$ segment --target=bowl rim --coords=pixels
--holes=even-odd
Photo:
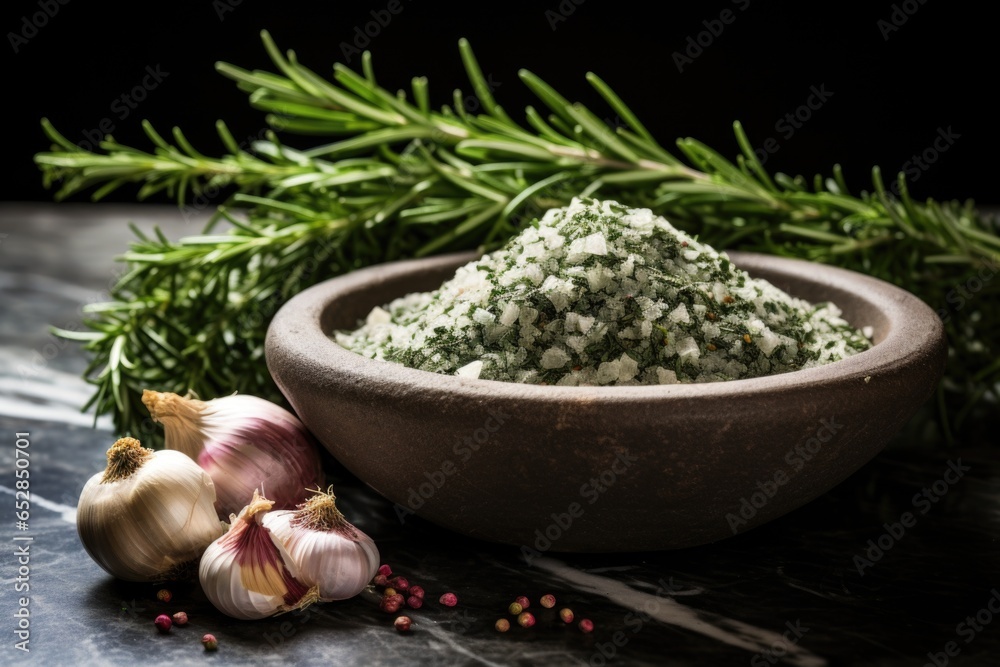
[[[389,392],[395,388],[477,400],[530,400],[534,402],[562,402],[584,398],[596,403],[722,398],[801,390],[812,386],[873,377],[908,363],[928,358],[944,340],[944,327],[936,312],[910,292],[882,280],[842,268],[778,256],[736,251],[727,253],[734,264],[752,274],[758,270],[793,279],[827,285],[833,289],[850,292],[879,311],[887,323],[885,335],[868,350],[824,365],[761,377],[713,382],[630,386],[565,386],[526,384],[441,374],[368,358],[338,345],[323,328],[322,322],[329,308],[345,294],[364,290],[370,284],[382,283],[424,270],[456,268],[478,257],[480,253],[466,252],[373,265],[321,282],[292,297],[275,315],[267,331],[266,357],[273,374],[273,357],[279,352],[301,358],[306,353],[312,370],[328,377],[378,378],[378,384]]]

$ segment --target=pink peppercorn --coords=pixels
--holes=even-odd
[[[582,619],[578,625],[579,629],[584,633],[589,633],[593,631],[594,627],[593,622],[589,619]]]
[[[408,632],[411,628],[412,622],[410,618],[406,616],[400,616],[395,619],[394,624],[395,629],[400,632]]]
[[[180,626],[186,626],[189,620],[187,615],[184,611],[180,611],[172,614],[172,620],[175,625]]]
[[[389,581],[389,585],[397,591],[402,592],[407,592],[410,587],[408,580],[403,577],[396,577]]]
[[[380,575],[375,576],[372,583],[376,586],[384,587],[388,586],[388,579],[386,575]]]
[[[170,631],[172,624],[171,617],[164,614],[160,614],[155,618],[154,623],[160,633],[166,634]]]
[[[517,616],[517,620],[520,625],[525,628],[532,627],[536,621],[534,615],[530,612],[523,612]]]
[[[172,593],[167,589],[160,589],[156,595],[157,599],[163,602],[169,603],[172,599]]]
[[[421,599],[423,599],[425,595],[425,591],[422,587],[418,585],[414,585],[409,588],[409,592],[411,596],[415,596]]]
[[[381,600],[380,605],[381,610],[387,613],[397,613],[404,603],[404,597],[400,594],[396,594],[394,595],[385,597]]]
[[[572,623],[574,619],[574,614],[572,610],[568,608],[562,608],[559,613],[560,618],[567,624]]]
[[[218,649],[218,642],[215,636],[211,634],[205,634],[201,641],[206,651],[214,651]]]
[[[388,577],[392,575],[392,571],[391,567],[387,564],[383,564],[378,568],[377,574]]]
[[[526,609],[530,607],[530,600],[525,596],[518,596],[515,600],[516,603],[520,605],[522,609]]]
[[[496,621],[495,625],[495,629],[500,632],[506,632],[510,629],[510,625],[509,620],[501,618]]]
[[[439,598],[439,602],[443,605],[449,607],[455,607],[458,603],[458,597],[453,593],[449,592],[444,594]]]
[[[406,604],[410,607],[414,609],[418,609],[422,607],[423,603],[423,599],[417,596],[411,595],[406,600]]]
[[[540,603],[542,607],[547,608],[553,608],[556,603],[556,598],[550,594],[545,594],[540,599]]]

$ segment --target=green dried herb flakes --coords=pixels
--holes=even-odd
[[[372,312],[359,330],[334,334],[337,343],[362,355],[434,372],[513,382],[564,385],[634,385],[721,381],[781,373],[835,361],[871,347],[868,339],[841,318],[835,304],[809,304],[739,270],[725,257],[646,209],[631,209],[614,202],[575,199],[568,207],[549,210],[541,220],[521,232],[499,250],[461,268],[435,292],[408,295]]]

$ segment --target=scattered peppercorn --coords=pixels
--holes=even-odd
[[[495,625],[495,629],[500,632],[506,632],[510,629],[510,625],[509,620],[501,618],[496,621]]]
[[[568,608],[564,608],[559,611],[559,616],[564,622],[568,624],[573,622],[574,618],[574,614],[572,610]]]
[[[530,600],[525,596],[518,596],[515,600],[516,603],[520,605],[522,609],[526,609],[530,607]]]
[[[189,621],[188,616],[184,611],[180,611],[173,614],[171,618],[174,624],[178,626],[183,626],[187,625]]]
[[[710,343],[706,346],[709,351],[713,351],[717,350],[717,348],[714,344]]]
[[[556,598],[550,594],[545,594],[540,599],[540,603],[542,607],[547,608],[553,608],[556,603]]]
[[[401,594],[394,594],[394,595],[383,597],[380,603],[380,609],[387,613],[397,613],[402,606],[405,600]]]
[[[390,587],[386,587],[383,593],[384,597],[390,597],[396,594],[397,594],[397,592],[394,588]]]
[[[414,595],[410,595],[406,600],[406,604],[410,607],[414,609],[418,609],[422,607],[423,603],[423,599]]]
[[[517,602],[513,602],[509,605],[508,610],[510,614],[515,616],[519,614],[524,610],[521,604]]]
[[[206,651],[216,651],[218,648],[218,642],[215,636],[211,634],[205,634],[201,641]]]
[[[523,627],[532,627],[536,623],[534,615],[530,612],[523,612],[518,615],[517,620],[519,625]]]
[[[400,616],[395,619],[394,624],[395,629],[400,632],[406,632],[410,631],[412,623],[411,619],[407,616]]]
[[[396,577],[389,581],[389,585],[397,591],[406,593],[409,589],[410,585],[407,579],[403,577]]]
[[[423,599],[425,595],[424,589],[420,585],[410,586],[409,592],[411,596],[415,596],[421,599]]]
[[[391,567],[387,564],[382,564],[379,568],[377,572],[378,575],[384,576],[388,577],[392,575],[392,571]]]
[[[449,607],[455,607],[458,603],[458,597],[453,593],[449,592],[444,594],[439,598],[439,602],[443,605]]]
[[[383,587],[388,586],[388,579],[386,575],[376,575],[373,580],[374,585]]]
[[[748,334],[744,334],[743,339],[748,344],[752,342],[751,336]]]
[[[160,633],[166,634],[170,631],[172,624],[171,617],[164,614],[160,614],[155,618],[154,623]]]
[[[578,625],[579,629],[584,633],[589,633],[593,631],[594,627],[593,622],[589,619],[582,619]]]
[[[169,603],[172,599],[172,593],[167,589],[160,589],[156,594],[157,599],[163,602]]]

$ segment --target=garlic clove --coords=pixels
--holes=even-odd
[[[327,492],[318,491],[295,511],[286,510],[270,512],[263,519],[263,525],[268,528],[273,538],[280,543],[298,568],[299,578],[306,584],[318,587],[319,597],[323,601],[342,600],[356,596],[365,588],[378,571],[380,560],[378,549],[372,539],[347,521],[336,506],[331,486]]]
[[[184,452],[205,469],[216,483],[217,507],[220,517],[239,512],[255,489],[263,487],[278,509],[291,509],[306,499],[305,489],[322,483],[323,477],[318,446],[301,422],[290,412],[264,399],[247,395],[234,395],[207,401],[183,397],[172,393],[144,390],[142,399],[154,420],[164,424],[166,448]]]
[[[78,532],[86,551],[101,567],[114,576],[128,581],[149,582],[185,577],[207,546],[223,532],[223,525],[216,517],[214,485],[210,477],[187,457],[177,452],[147,450],[134,438],[121,438],[108,451],[108,465],[106,470],[93,476],[84,487],[78,504],[77,519]]]
[[[207,548],[199,566],[199,578],[206,596],[222,612],[237,619],[250,620],[268,617],[282,612],[305,607],[318,599],[318,591],[302,583],[295,563],[261,523],[261,519],[267,515],[273,503],[255,491],[251,503],[232,519],[230,530]]]

